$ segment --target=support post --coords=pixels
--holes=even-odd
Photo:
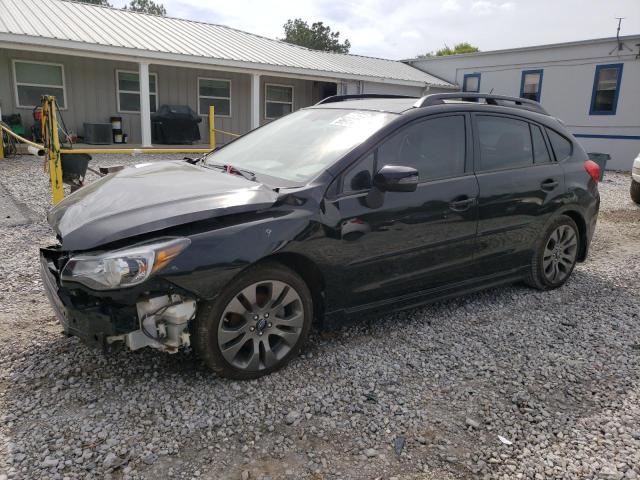
[[[49,152],[48,150],[50,177],[52,192],[52,202],[54,206],[64,199],[64,195],[60,147],[55,97],[49,96],[44,99],[43,117],[47,113],[49,117],[50,125],[50,130],[48,131],[49,139]]]
[[[139,62],[139,69],[140,101],[141,138],[143,147],[151,147],[152,145],[151,135],[150,104],[149,71],[149,63],[145,62]]]
[[[216,141],[215,118],[215,107],[212,105],[210,105],[209,110],[209,143],[212,150],[216,148]]]
[[[251,116],[250,129],[252,130],[260,126],[260,74],[251,74],[251,93],[250,97],[251,101]]]
[[[0,127],[0,160],[5,158],[4,155],[4,132]]]

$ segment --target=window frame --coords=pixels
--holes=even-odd
[[[590,105],[589,115],[616,115],[623,71],[624,63],[619,63],[615,64],[608,64],[596,65]],[[617,71],[616,88],[613,100],[613,109],[610,111],[603,111],[595,110],[595,106],[600,72],[605,69],[616,69]]]
[[[271,117],[267,116],[267,103],[290,104],[291,106],[291,114],[294,110],[295,88],[293,85],[280,84],[272,83],[264,83],[264,118],[268,120],[275,120],[284,116],[276,117]],[[291,88],[291,102],[287,102],[279,101],[268,100],[267,95],[267,90],[269,86],[282,87]]]
[[[135,74],[139,76],[139,72],[132,70],[116,69],[115,71],[116,93],[117,113],[136,114],[141,114],[140,110],[138,111],[122,110],[120,103],[120,93],[137,94],[141,96],[140,90],[136,92],[128,90],[120,90],[119,81],[119,73],[126,73]],[[159,93],[158,74],[154,72],[149,72],[149,76],[151,79],[152,75],[155,79],[155,92],[150,92],[150,96],[152,93],[155,97],[155,111],[157,112],[159,108]],[[139,88],[141,88],[140,85],[140,79],[139,82]]]
[[[472,73],[468,74],[464,74],[463,79],[462,92],[467,93],[480,93],[481,77],[481,73]],[[475,91],[471,91],[466,89],[467,82],[468,78],[477,78],[478,80],[478,89]]]
[[[536,93],[536,97],[535,101],[540,103],[542,85],[543,81],[543,69],[534,69],[532,70],[523,70],[521,73],[520,98],[525,98],[524,95],[525,79],[526,75],[537,74],[539,75],[539,79],[538,86]]]
[[[29,86],[62,89],[64,98],[64,107],[58,107],[62,110],[68,110],[68,99],[66,87],[66,80],[64,68],[64,64],[51,62],[36,61],[20,59],[12,59],[14,90],[16,108],[31,109],[41,106],[39,105],[31,105],[29,106],[20,104],[20,100],[18,86]],[[61,67],[62,82],[62,86],[58,85],[37,84],[20,82],[17,81],[16,63],[26,63]]]
[[[197,94],[198,114],[199,116],[208,117],[209,113],[208,111],[204,113],[200,112],[200,98],[211,99],[220,99],[229,101],[229,113],[230,114],[226,115],[215,113],[215,117],[226,118],[232,118],[232,82],[230,79],[218,78],[207,77],[203,77],[197,76]],[[200,95],[200,81],[203,80],[220,81],[228,83],[229,87],[229,97],[220,97],[212,96]]]

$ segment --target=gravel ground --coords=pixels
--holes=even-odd
[[[601,185],[602,209],[589,260],[579,266],[565,288],[544,293],[519,286],[501,288],[384,317],[371,317],[340,331],[314,332],[306,351],[282,371],[257,381],[239,382],[215,378],[188,352],[171,356],[153,351],[105,356],[63,336],[43,293],[37,270],[37,248],[54,240],[43,218],[48,205],[48,184],[39,161],[26,157],[0,162],[0,182],[34,221],[28,225],[2,226],[0,239],[0,478],[117,478],[304,479],[465,479],[470,478],[593,479],[632,479],[640,476],[640,263],[637,256],[640,233],[640,209],[629,201],[629,175],[610,173]],[[132,162],[128,157],[102,157],[100,165]]]

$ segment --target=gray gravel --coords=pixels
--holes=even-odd
[[[630,479],[640,476],[640,262],[638,258],[640,209],[629,201],[629,175],[609,174],[601,186],[602,210],[589,261],[578,266],[568,285],[558,291],[542,293],[520,286],[505,287],[384,317],[367,317],[356,325],[336,331],[313,333],[308,348],[283,371],[256,381],[238,382],[215,378],[188,352],[171,356],[153,351],[104,356],[71,339],[63,337],[43,294],[37,271],[37,248],[54,240],[42,217],[48,206],[48,185],[40,161],[25,157],[0,162],[0,184],[31,213],[32,224],[2,227],[0,235],[0,478],[60,478],[360,479],[575,478]],[[97,164],[131,163],[130,157],[102,158]]]

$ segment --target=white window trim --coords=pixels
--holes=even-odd
[[[140,91],[120,90],[119,85],[119,73],[126,73],[139,75],[139,71],[116,69],[115,73],[116,91],[117,113],[140,114],[140,111],[134,111],[122,110],[120,104],[120,93],[136,94],[140,95]],[[157,111],[159,107],[159,92],[158,77],[157,73],[149,72],[149,77],[155,77],[155,92],[150,91],[150,95],[155,95],[155,110]]]
[[[215,113],[215,117],[226,118],[232,118],[232,81],[229,79],[216,78],[204,77],[197,77],[198,113],[199,116],[208,117],[209,113],[208,111],[203,114],[200,110],[200,98],[209,99],[218,99],[229,100],[229,115],[224,115]],[[208,96],[204,95],[200,95],[200,81],[202,80],[221,81],[229,84],[229,97]]]
[[[66,88],[66,78],[63,64],[48,62],[36,61],[21,59],[12,59],[14,91],[16,106],[18,108],[27,108],[32,109],[41,105],[21,105],[20,102],[18,92],[18,86],[30,86],[56,88],[62,88],[64,97],[64,107],[60,107],[60,110],[68,110],[68,98]],[[16,63],[27,63],[45,65],[61,67],[62,77],[62,86],[58,85],[54,85],[38,84],[18,82],[16,72]]]
[[[267,117],[267,103],[290,104],[291,106],[291,114],[294,110],[295,89],[293,85],[280,84],[270,83],[265,83],[264,96],[264,113],[265,119],[270,120],[278,119],[283,117]],[[286,101],[282,101],[268,100],[267,97],[267,90],[269,86],[283,87],[290,88],[292,93],[290,102]]]

